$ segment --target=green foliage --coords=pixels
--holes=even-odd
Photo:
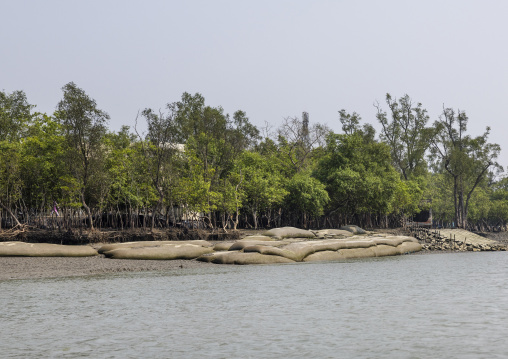
[[[214,193],[210,193],[210,180],[206,178],[209,177],[213,174],[208,173],[204,177],[203,172],[202,164],[192,151],[190,150],[185,152],[188,161],[184,171],[184,175],[178,183],[179,188],[178,190],[180,203],[185,206],[191,216],[196,216],[200,213],[208,213],[213,208],[214,204],[211,200],[216,199],[216,195]]]
[[[377,108],[378,112],[376,117],[382,126],[381,139],[390,146],[390,152],[394,166],[401,174],[404,180],[410,179],[414,176],[420,176],[425,173],[427,166],[425,159],[425,154],[429,146],[431,138],[434,136],[434,129],[426,127],[429,117],[426,110],[423,108],[421,103],[414,104],[409,96],[405,95],[398,100],[386,94],[386,102],[390,110],[390,115],[383,111],[378,104]]]
[[[61,189],[60,205],[63,206],[75,209],[79,209],[82,207],[81,196],[81,186],[78,180],[74,177],[68,174],[61,176],[60,179],[60,191]]]
[[[330,204],[327,212],[331,214],[338,211],[351,214],[366,213],[380,213],[387,214],[392,212],[391,200],[396,190],[399,176],[390,163],[389,147],[383,143],[365,143],[360,134],[346,135],[329,134],[323,158],[319,162],[315,171],[315,176],[325,185],[330,197]]]
[[[79,185],[80,197],[83,207],[88,214],[89,224],[93,230],[93,224],[91,212],[87,203],[97,194],[96,188],[90,188],[102,182],[104,151],[102,141],[106,133],[106,125],[109,118],[107,113],[97,108],[96,102],[72,82],[63,86],[63,99],[58,103],[57,110],[55,114],[62,126],[66,144],[65,152],[68,169]]]
[[[23,183],[21,175],[21,145],[16,142],[0,141],[0,153],[2,153],[0,164],[0,202],[7,206],[8,206],[17,201],[21,196]]]
[[[145,206],[154,201],[155,195],[155,191],[151,186],[151,180],[148,174],[147,164],[143,157],[141,144],[136,141],[136,137],[129,133],[129,128],[125,126],[117,133],[109,133],[105,136],[104,143],[107,149],[107,154],[105,164],[105,169],[109,179],[110,187],[107,198],[108,206],[117,209],[131,209]],[[142,196],[144,192],[148,196]]]
[[[397,186],[392,198],[391,206],[394,212],[402,214],[405,217],[411,217],[420,212],[424,192],[422,188],[424,186],[422,177],[414,180],[404,181],[397,182]]]
[[[466,228],[468,223],[468,216],[473,193],[480,186],[488,180],[489,170],[499,168],[496,159],[500,151],[500,145],[487,143],[490,130],[487,126],[486,132],[482,135],[474,138],[466,134],[468,118],[465,112],[460,111],[456,113],[453,109],[445,108],[439,121],[435,122],[436,135],[432,142],[431,150],[434,169],[443,172],[450,178],[453,188],[454,219],[459,227]]]
[[[176,131],[175,114],[174,110],[170,109],[169,113],[165,114],[160,111],[157,115],[152,109],[146,109],[141,113],[147,123],[148,131],[144,139],[140,142],[144,158],[150,179],[154,190],[158,195],[158,201],[152,205],[152,213],[156,214],[161,211],[165,199],[169,202],[171,207],[174,200],[171,189],[176,181],[177,173],[174,163],[180,149],[178,143],[175,142],[176,138]],[[155,216],[152,215],[151,227],[153,231],[155,224]]]
[[[15,141],[25,137],[28,127],[33,117],[32,110],[35,106],[29,104],[25,94],[23,91],[15,91],[10,94],[0,91],[0,141]]]
[[[286,186],[286,189],[288,193],[285,200],[286,206],[290,211],[303,216],[304,220],[304,226],[306,226],[306,219],[312,216],[315,217],[323,215],[324,210],[330,199],[324,185],[320,181],[315,178],[313,178],[309,172],[303,172],[297,174],[291,178]]]
[[[467,115],[446,108],[433,128],[427,128],[428,116],[421,104],[414,104],[407,95],[398,100],[387,94],[388,114],[378,107],[377,117],[383,127],[379,143],[372,125],[362,124],[359,114],[338,111],[344,134],[334,134],[321,124],[309,125],[308,114],[303,112],[302,119],[288,117],[272,136],[260,140],[258,129],[250,123],[246,113],[239,110],[231,116],[220,107],[209,106],[202,95],[184,93],[179,101],[168,104],[164,112],[145,109],[140,114],[147,124],[147,133],[133,135],[125,125],[119,132],[108,132],[106,127],[109,116],[81,89],[71,82],[63,87],[63,96],[53,116],[35,113],[22,91],[0,94],[0,216],[11,216],[13,223],[18,224],[16,214],[23,211],[23,222],[39,213],[42,224],[50,215],[53,201],[57,201],[65,216],[78,216],[85,211],[91,225],[106,213],[115,215],[125,225],[147,225],[150,217],[152,227],[163,218],[167,224],[189,219],[204,221],[211,227],[244,225],[248,227],[292,225],[306,227],[321,226],[324,222],[333,226],[343,221],[376,219],[380,223],[400,223],[423,209],[432,209],[434,219],[445,223],[458,222],[460,226],[474,225],[478,228],[493,225],[505,227],[508,223],[508,178],[496,179],[498,145],[488,143],[489,129],[478,138],[467,135]],[[430,142],[432,144],[429,171],[424,156]]]
[[[284,186],[285,179],[280,172],[276,171],[271,158],[267,158],[258,153],[245,151],[241,157],[241,161],[240,166],[243,178],[242,189],[245,195],[244,206],[247,212],[251,214],[253,219],[253,224],[257,229],[259,212],[266,212],[277,208],[282,205],[284,199],[288,193]]]
[[[450,223],[454,221],[453,186],[446,174],[440,173],[429,174],[430,179],[429,180],[430,185],[427,187],[426,198],[431,199],[432,207],[433,219],[439,221],[446,223]]]
[[[235,159],[246,149],[254,145],[259,137],[259,131],[250,122],[244,111],[235,111],[232,121],[221,107],[206,107],[204,97],[200,94],[191,95],[185,92],[179,102],[168,104],[168,108],[175,112],[175,126],[176,140],[186,144],[186,148],[193,151],[195,155],[202,163],[202,167],[205,172],[213,169],[212,187],[216,184],[220,178],[226,177],[233,167]]]
[[[91,98],[81,89],[71,82],[62,87],[63,95],[63,99],[58,103],[56,117],[60,120],[63,127],[64,133],[70,147],[77,150],[85,162],[91,158],[101,141],[106,132],[106,126],[109,116],[106,112],[98,109],[95,101]]]
[[[62,132],[62,127],[54,118],[44,115],[38,115],[29,129],[26,137],[22,142],[22,167],[24,182],[24,192],[25,202],[28,206],[43,209],[47,206],[51,206],[53,201],[62,202],[61,179],[67,175],[63,161],[65,154],[65,139]]]
[[[486,187],[478,187],[474,192],[471,199],[468,211],[468,220],[477,223],[488,218],[491,211],[492,204],[490,200],[489,195],[490,190]]]
[[[490,205],[489,214],[489,218],[494,224],[502,226],[506,226],[508,223],[508,177],[504,177],[498,181],[493,184],[490,188],[490,196],[489,201]]]
[[[365,142],[374,142],[375,133],[375,129],[369,124],[364,124],[363,127],[360,127],[361,118],[360,115],[355,112],[352,114],[347,113],[346,110],[343,109],[339,111],[339,119],[342,124],[342,131],[347,135],[352,135],[356,134],[362,136]]]

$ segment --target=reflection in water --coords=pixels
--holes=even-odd
[[[179,275],[172,273],[145,273],[37,280],[0,281],[0,352],[3,357],[14,358],[37,357],[149,358],[204,357],[233,358],[295,357],[416,358],[491,358],[508,356],[508,346],[503,335],[508,330],[508,295],[505,281],[508,276],[506,252],[487,253],[458,253],[402,256],[358,260],[339,263],[323,263],[255,266],[212,266],[181,271]]]

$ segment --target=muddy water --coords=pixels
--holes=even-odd
[[[282,358],[503,358],[508,357],[508,342],[505,338],[508,328],[508,254],[504,252],[487,253],[459,253],[416,255],[357,260],[339,263],[302,263],[287,265],[245,266],[211,266],[168,272],[135,273],[54,279],[0,281],[0,357],[6,358],[48,357],[67,358]]]

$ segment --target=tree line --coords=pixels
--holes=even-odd
[[[62,97],[53,114],[38,113],[22,91],[0,92],[0,215],[2,228],[24,227],[72,229],[79,228],[164,228],[175,226],[234,229],[283,226],[287,225],[306,228],[336,227],[346,224],[356,224],[366,227],[400,227],[422,210],[431,210],[436,223],[480,230],[505,227],[508,220],[508,179],[498,176],[502,169],[496,161],[501,146],[488,142],[489,128],[481,135],[474,137],[467,133],[468,117],[464,111],[445,108],[432,125],[426,110],[407,95],[397,99],[387,93],[385,104],[375,104],[375,117],[382,127],[378,137],[373,126],[363,122],[358,114],[340,110],[337,117],[342,127],[342,133],[335,133],[322,123],[310,124],[308,114],[286,118],[278,128],[258,128],[251,123],[245,112],[238,110],[231,116],[220,107],[207,106],[203,95],[184,93],[178,101],[169,103],[159,110],[147,108],[139,112],[133,130],[125,125],[117,132],[108,130],[109,115],[82,89],[71,81],[62,88]]]

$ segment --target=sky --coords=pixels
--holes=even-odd
[[[178,101],[183,92],[201,93],[209,106],[221,106],[231,115],[237,110],[245,111],[251,122],[260,128],[266,125],[276,128],[288,117],[301,117],[303,110],[309,113],[311,123],[327,124],[334,132],[341,132],[338,111],[342,109],[360,114],[364,123],[370,123],[379,131],[374,104],[378,102],[386,111],[385,94],[398,98],[407,94],[426,108],[433,123],[445,107],[466,111],[469,118],[468,132],[473,136],[482,135],[487,125],[491,127],[490,141],[501,145],[500,165],[508,167],[508,148],[505,144],[508,131],[508,47],[505,42],[508,32],[508,2],[503,0],[435,0],[417,1],[397,0],[369,1],[313,0],[149,1],[0,0],[0,90],[7,92],[23,90],[37,111],[51,114],[62,97],[62,87],[71,80],[97,102],[98,107],[110,115],[109,129],[116,131],[123,125],[134,127],[137,113],[145,108],[163,109],[167,103]]]

